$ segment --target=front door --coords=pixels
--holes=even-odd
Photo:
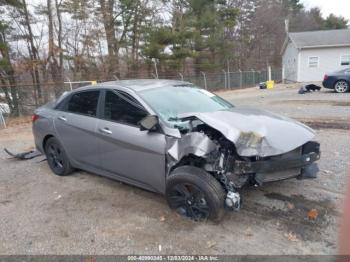
[[[103,169],[126,181],[151,190],[160,192],[164,192],[165,188],[165,136],[160,132],[156,132],[140,131],[138,124],[148,113],[137,100],[127,93],[120,91],[109,91],[105,91],[103,119],[98,121],[99,143],[101,150],[101,165]]]

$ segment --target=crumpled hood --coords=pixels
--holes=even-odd
[[[261,157],[279,155],[289,152],[301,146],[314,138],[315,133],[312,129],[297,121],[268,112],[260,110],[248,108],[235,108],[229,110],[223,111],[200,113],[193,113],[180,116],[185,118],[194,116],[203,122],[222,133],[226,138],[235,144],[237,152],[240,156],[259,156]]]

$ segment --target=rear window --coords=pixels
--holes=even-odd
[[[67,106],[67,111],[73,113],[80,114],[88,116],[96,116],[97,114],[97,108],[100,91],[86,91],[88,92],[83,92],[74,94],[70,99]]]

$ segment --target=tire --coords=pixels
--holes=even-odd
[[[49,166],[53,173],[59,176],[66,176],[72,173],[74,169],[70,163],[70,162],[62,146],[58,140],[54,137],[50,137],[52,138],[49,138],[45,145],[45,152]]]
[[[345,93],[349,91],[350,89],[349,84],[348,82],[343,80],[340,80],[335,83],[334,88],[335,92],[340,93]]]
[[[224,203],[226,194],[222,186],[214,177],[203,170],[195,167],[187,166],[176,168],[169,176],[166,183],[166,198],[170,208],[176,210],[181,215],[196,221],[211,220],[215,222],[219,222],[225,214]]]

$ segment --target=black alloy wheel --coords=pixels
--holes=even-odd
[[[192,184],[186,183],[181,184],[177,184],[169,191],[168,198],[169,204],[171,208],[176,210],[180,215],[190,218],[196,221],[206,220],[209,216],[209,207],[206,200],[203,192],[196,186]]]
[[[63,148],[56,138],[52,137],[50,138],[49,138],[45,145],[45,152],[47,159],[49,165],[51,169],[56,175],[63,176],[69,175],[73,170],[73,167],[72,167],[68,158]]]

